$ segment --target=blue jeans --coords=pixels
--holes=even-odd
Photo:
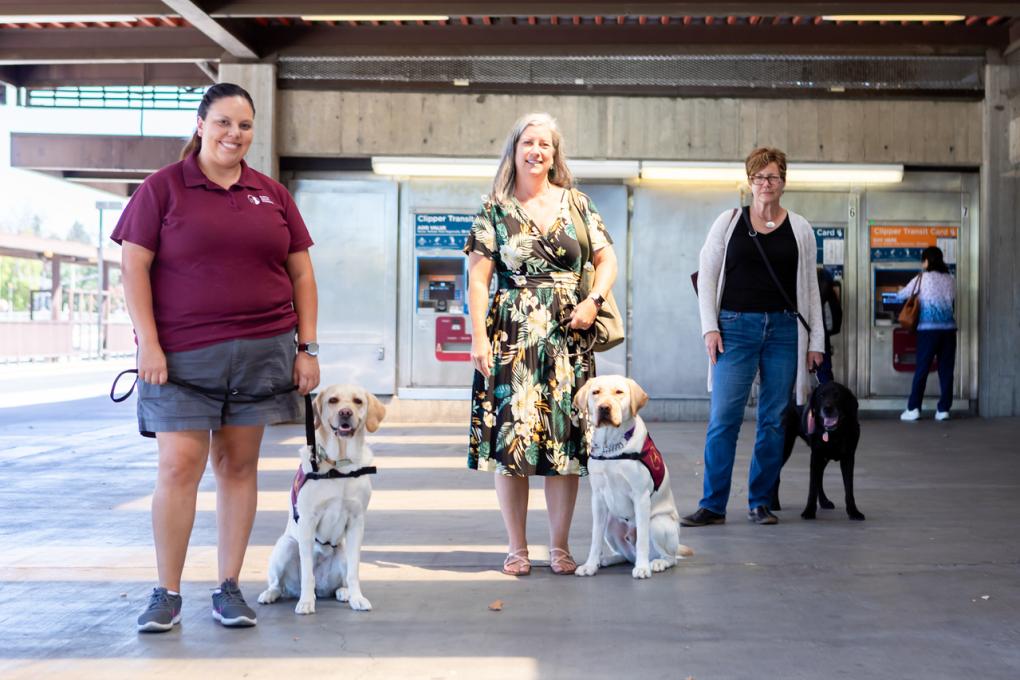
[[[910,396],[908,400],[908,409],[920,409],[932,360],[937,358],[940,393],[937,410],[943,412],[949,412],[953,395],[953,382],[956,348],[956,329],[950,330],[921,330],[917,332],[916,367]]]
[[[748,501],[750,509],[769,505],[771,492],[781,467],[784,439],[784,411],[790,400],[797,373],[798,322],[795,315],[785,312],[757,313],[740,313],[721,310],[719,324],[724,350],[713,369],[711,405],[705,448],[704,496],[698,505],[718,514],[725,514],[729,495],[737,440],[750,390],[756,374],[760,372],[756,437],[749,475]]]

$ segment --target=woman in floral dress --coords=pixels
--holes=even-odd
[[[617,275],[616,257],[600,216],[587,196],[571,190],[572,178],[563,155],[561,135],[554,119],[546,114],[528,114],[517,121],[508,137],[491,193],[476,218],[465,250],[469,255],[469,306],[473,333],[472,360],[475,367],[468,467],[495,472],[495,486],[510,545],[502,571],[515,576],[530,574],[526,527],[530,475],[543,475],[550,526],[550,566],[556,574],[573,574],[576,564],[569,552],[568,537],[580,476],[585,475],[588,450],[586,432],[572,421],[572,399],[578,388],[595,373],[593,358],[578,348],[579,335],[591,326]],[[583,265],[574,214],[587,224],[596,275],[589,297],[579,301],[577,287]],[[489,307],[490,282],[497,276],[496,292]]]

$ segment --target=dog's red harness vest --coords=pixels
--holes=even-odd
[[[590,455],[591,458],[599,460],[616,460],[625,459],[638,460],[648,469],[653,481],[653,493],[659,489],[664,479],[666,468],[661,454],[654,442],[650,434],[646,434],[645,440],[640,452],[632,453],[623,453],[611,456],[602,456]],[[633,436],[634,430],[632,429],[624,435],[626,442]]]
[[[647,435],[642,449],[640,460],[649,471],[652,477],[654,492],[659,489],[664,479],[665,473],[665,465],[660,452],[654,443],[650,435]]]

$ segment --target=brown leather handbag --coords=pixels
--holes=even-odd
[[[921,281],[923,277],[923,271],[918,277],[913,291],[904,304],[898,316],[898,322],[902,328],[913,332],[917,330],[920,316],[920,301],[919,296]]]

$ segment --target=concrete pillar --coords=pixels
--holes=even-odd
[[[1016,342],[1020,334],[1020,150],[1020,54],[1014,53],[1008,61],[995,52],[989,55],[985,73],[986,86],[983,107],[983,158],[981,170],[981,193],[979,299],[979,411],[982,416],[1020,416],[1020,354],[1016,350]]]
[[[219,70],[219,82],[229,82],[239,85],[247,90],[253,98],[256,112],[254,140],[246,157],[246,161],[252,168],[277,179],[279,174],[276,128],[277,93],[276,80],[276,65],[272,63],[254,63],[250,64],[228,63],[221,63]]]
[[[61,275],[61,262],[58,257],[54,257],[51,261],[51,320],[59,320],[61,317],[62,288]]]

